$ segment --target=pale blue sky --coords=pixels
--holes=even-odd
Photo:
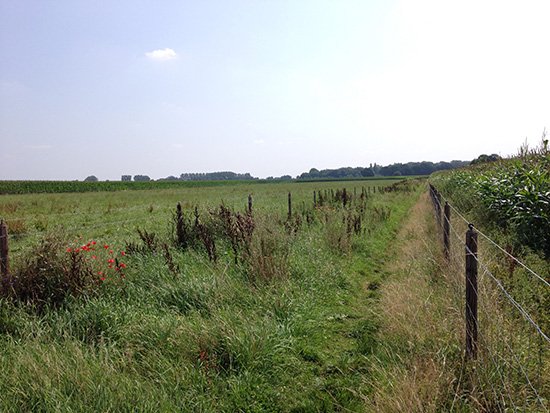
[[[414,161],[470,160],[482,153],[512,154],[526,141],[537,144],[545,127],[550,128],[550,1],[448,1],[439,0],[391,1],[356,0],[168,1],[0,0],[0,179],[82,179],[92,174],[101,179],[119,180],[122,174],[146,174],[155,179],[185,172],[233,171],[261,177],[298,174],[314,167],[320,169]]]

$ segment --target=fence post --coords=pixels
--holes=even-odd
[[[448,202],[446,202],[444,208],[444,219],[443,223],[444,231],[443,235],[444,235],[443,239],[444,243],[444,253],[445,257],[448,261],[450,257],[450,206]]]
[[[316,191],[314,189],[313,194],[313,199],[314,207],[318,206],[317,205],[316,195]]]
[[[249,214],[252,214],[252,197],[250,194],[248,197],[248,210]]]
[[[292,205],[291,192],[289,192],[288,195],[288,218],[291,219],[292,217]]]
[[[438,231],[442,230],[441,229],[442,224],[441,217],[441,210],[442,212],[441,205],[441,196],[440,192],[436,189],[435,191],[436,203],[436,207],[437,221],[439,226]]]
[[[7,226],[2,218],[0,225],[0,272],[2,277],[7,277],[9,274],[9,254],[8,237]]]
[[[477,275],[478,271],[477,260],[477,233],[472,224],[469,224],[469,228],[466,234],[466,260],[465,264],[466,282],[466,356],[476,360],[477,352],[477,291]]]

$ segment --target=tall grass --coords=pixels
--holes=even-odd
[[[234,193],[235,205],[225,197],[226,216],[219,204],[201,203],[197,209],[199,224],[210,228],[216,248],[216,260],[208,253],[208,243],[201,236],[184,246],[179,242],[171,208],[151,226],[142,221],[101,232],[96,239],[120,251],[130,243],[136,248],[126,250],[127,277],[104,285],[94,294],[65,295],[56,305],[44,304],[41,310],[7,296],[0,301],[0,409],[8,411],[110,410],[175,411],[305,411],[362,410],[375,391],[368,378],[384,349],[380,347],[378,307],[379,287],[384,282],[383,259],[403,219],[419,195],[415,185],[409,191],[386,193],[347,202],[335,201],[326,206],[313,208],[311,191],[297,195],[292,220],[286,215],[286,206],[254,206],[253,229],[247,239],[239,236],[238,214],[244,213],[247,192]],[[54,260],[62,266],[71,252],[66,250]],[[194,203],[181,203],[195,219]],[[157,213],[157,206],[151,211],[139,209],[140,214]],[[120,193],[120,199],[130,199],[128,194]],[[284,201],[288,192],[277,195]],[[150,203],[142,198],[140,205]]]

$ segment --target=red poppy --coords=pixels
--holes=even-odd
[[[104,248],[107,249],[109,248],[109,245],[104,245]]]
[[[122,250],[121,255],[126,255],[124,251],[123,252]]]
[[[72,248],[69,248],[65,251],[70,252],[72,251]]]
[[[96,245],[96,241],[92,241],[92,245]]]
[[[110,263],[114,263],[116,261],[114,259],[110,259],[106,262]]]

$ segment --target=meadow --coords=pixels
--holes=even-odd
[[[385,386],[384,364],[395,363],[386,355],[391,343],[384,340],[380,292],[387,276],[387,262],[392,262],[396,234],[426,186],[416,179],[400,183],[380,181],[250,184],[86,193],[2,195],[0,213],[9,226],[11,275],[3,279],[0,318],[0,408],[4,411],[297,411],[365,410]],[[292,215],[288,215],[288,193],[292,193]],[[248,209],[248,195],[252,196],[252,213]],[[175,213],[179,201],[183,211]]]

